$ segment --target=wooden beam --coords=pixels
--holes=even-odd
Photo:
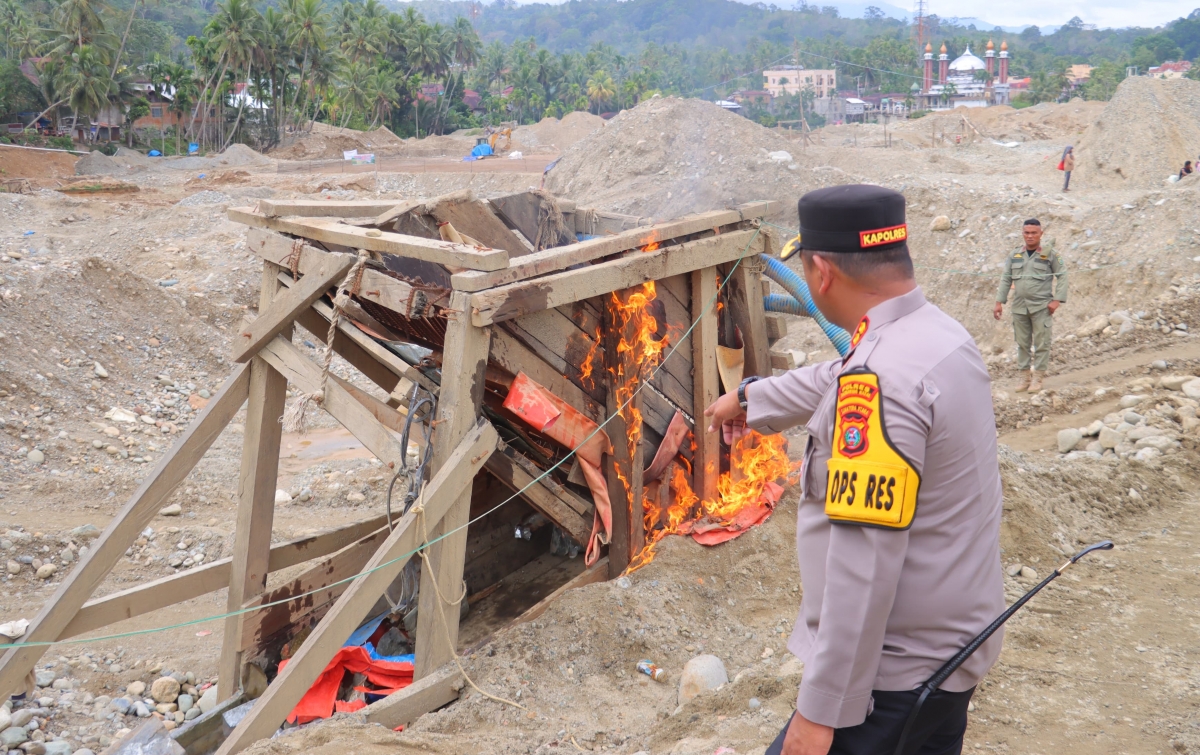
[[[319,405],[347,429],[390,470],[394,470],[405,463],[406,455],[397,438],[373,416],[372,412],[342,387],[340,381],[332,380],[327,383],[324,399]],[[260,356],[303,392],[312,393],[320,388],[320,368],[304,356],[295,345],[277,336],[259,352]]]
[[[401,216],[409,212],[413,209],[423,204],[422,200],[406,200],[390,207],[386,210],[382,212],[373,219],[372,224],[381,228],[386,225],[393,222]]]
[[[789,371],[795,369],[799,364],[803,364],[804,359],[798,359],[799,352],[792,350],[771,350],[769,354],[770,363],[773,370],[780,370]]]
[[[656,251],[599,263],[585,268],[557,273],[532,280],[518,282],[471,295],[470,304],[473,321],[479,326],[519,317],[535,311],[552,308],[612,291],[621,290],[649,281],[690,272],[697,269],[757,255],[764,244],[761,234],[754,230],[741,230],[663,248]]]
[[[717,501],[717,481],[720,470],[720,436],[716,433],[709,433],[704,411],[719,397],[719,380],[716,351],[718,343],[717,288],[719,272],[715,266],[692,272],[692,316],[696,323],[692,333],[694,379],[693,392],[693,416],[696,420],[694,428],[693,491],[702,500]]]
[[[343,582],[359,573],[384,541],[390,531],[385,526],[348,545],[339,551],[319,560],[287,583],[252,597],[241,607],[251,607],[290,601],[244,615],[246,620],[238,649],[253,658],[275,634],[286,627],[299,624],[303,620],[326,607],[349,587],[350,582]]]
[[[331,373],[330,379],[337,381],[339,385],[369,411],[374,418],[391,431],[402,434],[405,415],[393,407]]]
[[[444,706],[458,699],[465,682],[463,675],[457,664],[448,663],[425,677],[417,680],[411,685],[365,708],[363,714],[367,723],[381,725],[391,729],[410,724],[422,715]]]
[[[628,323],[619,323],[606,307],[603,315],[604,369],[608,376],[604,381],[607,397],[607,413],[611,418],[605,428],[613,443],[613,453],[606,455],[604,465],[612,514],[612,529],[609,546],[609,576],[615,577],[621,574],[644,542],[644,527],[642,511],[642,474],[645,467],[640,439],[642,428],[633,424],[630,418],[640,416],[643,391],[633,395],[627,406],[621,404],[630,396],[616,384],[613,376],[622,374],[618,345],[622,340],[631,341],[634,336]],[[631,372],[638,368],[633,365],[624,365],[625,380],[637,380]],[[624,301],[630,295],[627,290],[615,293]]]
[[[266,217],[288,216],[307,217],[360,218],[373,217],[395,205],[396,201],[384,200],[284,200],[259,199],[255,209]]]
[[[495,447],[499,436],[489,423],[479,422],[446,457],[416,506],[401,518],[364,570],[323,618],[288,664],[217,752],[217,755],[231,755],[242,751],[258,740],[271,736],[311,686],[334,655],[409,561],[412,555],[425,540],[424,530],[439,522],[464,493],[469,493],[473,479]],[[462,585],[456,584],[443,588],[455,596]]]
[[[530,250],[492,211],[484,201],[475,199],[469,189],[457,197],[443,197],[427,203],[431,214],[438,222],[449,222],[459,233],[464,234],[484,244],[507,251],[511,257],[528,254]]]
[[[252,226],[359,249],[364,249],[477,270],[498,270],[508,266],[509,258],[508,251],[492,249],[482,250],[470,246],[354,226],[324,218],[269,218],[248,208],[230,208],[227,215],[231,220]]]
[[[210,563],[89,601],[84,605],[57,638],[65,639],[226,588],[230,585],[231,558],[227,557]],[[386,525],[386,516],[382,515],[310,536],[294,539],[271,547],[267,572],[272,573],[334,552]]]
[[[744,348],[744,362],[743,377],[772,375],[760,282],[762,265],[755,256],[747,255],[734,269],[726,285],[723,297],[734,323],[741,332]],[[722,268],[723,274],[729,274],[729,269],[734,263],[730,261]]]
[[[566,532],[578,543],[586,545],[591,532],[592,518],[585,501],[551,480],[548,476],[534,483],[541,473],[534,465],[514,450],[502,444],[488,461],[487,470],[514,492],[525,490],[521,496],[534,508]],[[543,483],[554,483],[552,487]]]
[[[509,333],[498,328],[493,330],[490,357],[498,366],[514,375],[521,371],[549,391],[578,409],[594,421],[602,419],[603,412],[598,404],[580,388]]]
[[[339,321],[339,328],[335,333],[333,346],[336,353],[361,372],[376,385],[391,394],[403,378],[392,367],[391,363],[383,363],[356,342],[347,330],[358,331],[351,325]],[[308,308],[297,317],[296,323],[319,339],[328,333],[328,321],[313,308]],[[359,331],[364,339],[371,340],[367,336]],[[396,362],[403,364],[397,357]]]
[[[121,510],[36,615],[23,638],[24,642],[47,642],[56,640],[98,586],[103,581],[141,532],[154,518],[172,492],[187,476],[245,402],[250,382],[250,367],[238,364],[217,393],[172,447],[161,458]],[[10,648],[0,659],[0,700],[20,691],[26,676],[46,650],[45,646]]]
[[[764,318],[768,342],[772,345],[777,341],[786,336],[788,332],[786,318],[783,314],[777,313],[765,313]]]
[[[397,376],[419,384],[435,394],[438,390],[438,384],[410,365],[394,353],[346,321],[340,320],[338,327],[338,332],[335,336],[335,350],[342,354],[338,346],[345,350],[343,357],[370,378],[372,373],[362,366],[363,359],[358,352],[342,342],[342,336],[375,361]],[[316,335],[327,335],[329,322],[331,321],[333,309],[330,305],[322,301],[316,301],[312,307],[324,320],[324,330],[318,325]],[[355,355],[355,360],[344,355]],[[376,381],[383,388],[383,383]]]
[[[246,362],[266,343],[289,327],[298,314],[307,309],[331,287],[341,281],[347,272],[356,262],[352,255],[338,254],[328,256],[320,261],[311,273],[306,273],[298,283],[275,296],[268,307],[260,307],[259,316],[234,339],[232,359],[236,362]],[[270,262],[269,267],[272,285],[278,286],[278,267]]]
[[[457,603],[449,603],[461,592],[470,512],[471,489],[468,485],[459,495],[440,522],[431,522],[430,538],[444,538],[432,544],[426,553],[419,590],[415,672],[415,678],[421,678],[437,669],[456,653],[458,634],[459,608]],[[432,467],[436,471],[443,470],[460,441],[475,425],[483,396],[490,341],[491,329],[475,327],[467,313],[467,295],[456,291],[451,297],[442,368],[442,382],[433,441]]]
[[[547,596],[515,619],[510,626],[513,626],[535,620],[545,613],[552,603],[568,591],[581,587],[605,581],[609,578],[608,557],[605,556]]]
[[[525,255],[511,261],[506,269],[487,272],[471,271],[452,274],[451,283],[454,289],[474,292],[562,270],[573,265],[585,263],[674,238],[708,230],[716,230],[758,215],[748,215],[737,210],[723,210],[701,214],[665,223],[633,229],[613,236],[600,237]]]
[[[341,255],[319,249],[301,239],[294,239],[275,232],[258,228],[248,228],[247,233],[247,248],[263,259],[277,264],[290,271],[294,249],[299,249],[298,272],[305,274],[314,271],[324,258]],[[413,290],[410,284],[369,267],[364,270],[358,298],[371,301],[397,312],[407,312]]]

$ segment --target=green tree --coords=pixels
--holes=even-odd
[[[616,86],[608,73],[602,70],[597,72],[587,81],[587,98],[598,115],[600,111],[600,105],[609,103],[616,94]]]

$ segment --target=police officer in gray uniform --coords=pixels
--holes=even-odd
[[[799,201],[803,273],[817,306],[828,319],[854,334],[846,358],[807,366],[778,376],[744,381],[736,393],[725,394],[706,411],[710,432],[722,431],[727,443],[752,428],[773,433],[805,423],[808,433],[798,514],[797,551],[804,593],[788,648],[806,664],[794,714],[770,752],[792,755],[890,755],[917,694],[913,691],[1005,608],[998,539],[1002,502],[989,374],[973,339],[959,323],[926,301],[913,276],[902,195],[878,186],[851,185],[812,191]],[[997,632],[925,704],[905,747],[908,754],[947,755],[961,753],[970,695],[1000,653],[1002,636]]]

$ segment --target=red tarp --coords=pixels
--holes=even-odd
[[[343,647],[332,659],[288,717],[287,722],[302,724],[331,716],[335,712],[350,712],[366,706],[362,701],[345,702],[336,700],[337,693],[347,671],[354,673],[362,673],[377,689],[355,688],[361,691],[387,696],[412,684],[414,671],[413,663],[372,660],[364,647]],[[279,667],[281,672],[288,662],[283,660]]]

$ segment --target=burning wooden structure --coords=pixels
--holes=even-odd
[[[367,708],[368,719],[395,726],[454,699],[463,682],[456,666],[461,596],[482,597],[531,559],[512,533],[554,541],[559,552],[586,550],[588,565],[564,571],[566,584],[525,613],[534,616],[563,588],[615,576],[648,560],[658,539],[705,518],[727,524],[788,466],[778,447],[761,446],[753,463],[732,465],[714,435],[693,431],[693,424],[729,380],[791,365],[768,348],[782,333],[781,318],[764,314],[760,254],[771,251],[771,236],[756,221],[777,208],[767,201],[660,223],[586,209],[535,190],[488,201],[463,192],[424,201],[259,201],[256,207],[229,210],[230,218],[248,225],[248,247],[264,261],[259,316],[242,327],[234,347],[235,368],[223,387],[157,466],[35,619],[25,639],[35,643],[64,639],[220,589],[229,588],[219,677],[223,697],[232,698],[250,661],[265,657],[276,665],[282,641],[307,628],[297,650],[218,752],[234,753],[276,730],[350,635],[377,605],[418,551],[423,549],[415,616],[415,684]],[[413,453],[429,460],[421,495],[393,512],[311,537],[270,545],[283,417],[289,384],[337,420],[396,475],[411,474]],[[90,595],[231,419],[248,400],[233,556],[96,600]],[[381,399],[330,373],[291,343],[296,323],[320,338],[389,398]],[[0,695],[14,692],[46,648],[11,648],[0,660]],[[398,437],[410,417],[433,431],[427,448],[403,446]],[[312,566],[283,586],[267,590],[268,574],[306,562]],[[757,476],[757,488],[737,485],[748,474]]]

